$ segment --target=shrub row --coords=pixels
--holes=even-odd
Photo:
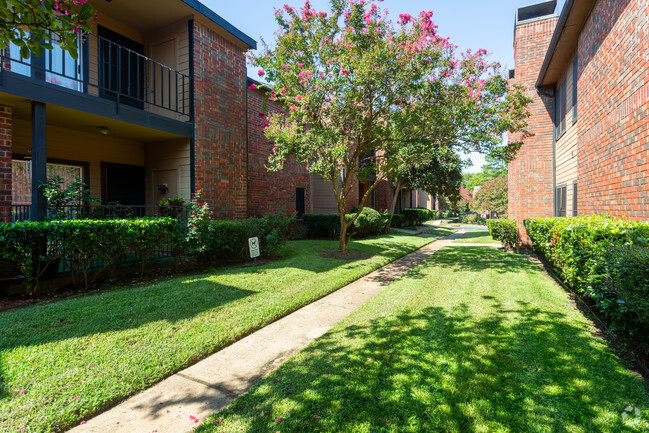
[[[336,239],[340,234],[340,216],[337,214],[306,214],[302,216],[306,233],[306,236],[310,238],[325,238]],[[385,229],[386,220],[385,216],[372,208],[365,207],[354,223],[348,230],[349,234],[356,237],[362,237],[374,235],[381,233]],[[350,221],[356,214],[346,214],[346,221]]]
[[[512,220],[502,219],[490,219],[486,221],[489,232],[493,239],[501,241],[505,248],[512,249],[517,243],[518,238],[516,222]]]
[[[419,208],[405,208],[402,212],[406,221],[411,225],[420,225],[424,222],[433,219],[439,219],[440,215],[439,211]]]
[[[571,287],[593,300],[597,306],[611,319],[615,327],[627,329],[632,332],[641,331],[645,336],[649,335],[649,317],[647,308],[649,304],[649,222],[626,221],[605,216],[585,216],[583,217],[541,218],[526,220],[525,227],[536,249],[542,253],[553,265],[559,274]]]
[[[71,274],[75,282],[83,282],[86,288],[94,281],[101,272],[91,274],[90,271],[96,268],[107,271],[113,270],[118,263],[128,254],[132,260],[140,263],[142,270],[155,250],[176,246],[179,240],[178,234],[178,222],[171,218],[144,218],[135,220],[60,220],[36,222],[27,221],[8,224],[0,224],[0,259],[14,267],[24,276],[28,289],[32,293],[38,289],[41,278],[49,272],[57,272],[60,261]]]
[[[134,219],[80,220],[57,220],[38,222],[29,221],[0,225],[0,261],[8,264],[23,274],[29,293],[38,291],[42,279],[56,273],[61,269],[69,271],[75,284],[83,283],[86,289],[99,277],[114,271],[118,264],[140,264],[140,275],[153,255],[159,253],[167,257],[186,257],[197,256],[204,260],[231,258],[241,259],[248,256],[248,237],[259,237],[261,256],[273,256],[285,242],[289,226],[294,218],[294,214],[268,214],[264,217],[235,220],[213,220],[206,206],[195,205],[188,217],[180,220],[171,217]]]

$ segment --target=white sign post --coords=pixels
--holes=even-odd
[[[257,237],[253,237],[248,239],[250,253],[250,257],[255,259],[255,266],[256,264],[256,258],[260,256],[260,254],[259,241]]]

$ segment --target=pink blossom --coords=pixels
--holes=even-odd
[[[259,69],[257,73],[259,77],[263,77],[265,75],[265,71],[263,69]]]
[[[24,389],[22,389],[18,391],[20,394],[21,392],[21,394],[26,392],[26,390]]]
[[[256,84],[252,83],[248,88],[248,89],[253,90],[257,89],[256,88]]]
[[[403,14],[399,14],[400,21],[399,19],[398,24],[402,24],[405,25],[409,23],[412,19],[412,15],[411,15],[407,13],[401,13]]]
[[[302,96],[300,95],[296,95],[295,100],[296,101],[300,101],[302,100]]]

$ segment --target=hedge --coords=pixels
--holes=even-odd
[[[142,271],[155,250],[176,245],[178,241],[178,222],[171,218],[143,218],[123,220],[59,220],[36,222],[29,221],[6,224],[0,224],[0,259],[14,267],[24,276],[26,285],[31,294],[38,290],[41,279],[50,271],[56,272],[61,262],[71,274],[75,283],[83,282],[86,288],[104,271],[110,271],[129,254],[132,260],[140,263]],[[90,271],[95,269],[99,270],[91,275]]]
[[[340,234],[340,216],[337,214],[306,214],[302,216],[307,238],[325,238],[336,239]],[[383,215],[377,211],[371,208],[365,207],[354,223],[348,230],[351,235],[357,237],[363,237],[380,234],[384,229],[386,221]],[[356,214],[346,214],[346,221],[350,221]]]
[[[550,261],[564,281],[576,290],[593,300],[599,309],[603,311],[612,321],[615,327],[623,328],[633,332],[642,329],[645,333],[649,325],[646,315],[641,310],[649,296],[649,268],[646,261],[646,250],[649,245],[649,223],[616,219],[608,216],[584,216],[582,217],[542,218],[526,220],[525,227],[535,247],[539,251]],[[640,284],[634,282],[645,282]]]
[[[512,220],[502,219],[489,219],[486,223],[490,234],[493,239],[501,241],[505,248],[512,249],[517,244],[518,234],[516,222]]]
[[[419,208],[407,208],[402,210],[403,215],[408,223],[414,225],[421,225],[422,223],[431,219],[439,219],[439,214],[436,210],[432,210]]]

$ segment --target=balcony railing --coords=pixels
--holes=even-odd
[[[130,219],[146,217],[171,217],[183,222],[187,217],[190,211],[188,206],[168,206],[146,205],[110,205],[87,205],[56,207],[48,206],[48,219]],[[12,205],[12,222],[26,221],[30,219],[30,215],[31,205]]]
[[[120,104],[125,104],[163,115],[179,115],[182,120],[191,121],[191,101],[192,77],[160,63],[133,50],[93,33],[85,33],[79,37],[78,59],[74,59],[69,53],[61,49],[54,40],[52,50],[46,50],[44,55],[39,57],[21,58],[18,47],[11,44],[0,52],[0,68],[80,92],[116,101]]]

